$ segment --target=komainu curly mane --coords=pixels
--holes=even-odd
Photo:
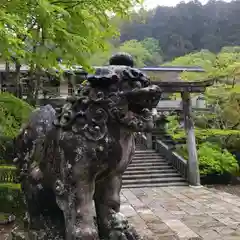
[[[88,84],[80,89],[78,96],[69,98],[67,103],[61,108],[55,110],[48,105],[33,112],[28,122],[19,135],[16,141],[18,152],[15,161],[19,169],[21,184],[27,207],[27,220],[31,236],[36,236],[40,239],[93,240],[97,239],[112,240],[140,239],[136,232],[128,224],[127,220],[120,212],[120,196],[122,176],[133,156],[135,147],[133,132],[150,131],[153,125],[151,110],[158,102],[160,90],[157,86],[150,85],[149,79],[137,69],[124,66],[110,66],[98,69],[96,74],[88,77]],[[94,211],[96,215],[96,221],[94,221]],[[95,211],[92,204],[94,200]]]

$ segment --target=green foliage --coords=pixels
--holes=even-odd
[[[33,110],[33,107],[32,107],[27,103],[25,101],[18,98],[8,93],[5,92],[0,94],[0,106],[4,107],[16,120],[19,124],[21,124],[27,120],[31,111]]]
[[[15,213],[13,214],[17,217],[17,224],[22,223],[18,222],[18,221],[22,219],[23,219],[25,210],[24,203],[21,190],[20,184],[4,183],[0,183],[0,198],[1,212],[8,213]]]
[[[225,149],[222,149],[217,145],[207,142],[202,144],[201,144],[198,149],[199,163],[200,174],[203,175],[216,174],[220,174],[220,175],[227,172],[228,173],[235,174],[239,169],[238,163],[234,156]]]
[[[0,153],[1,157],[5,157],[5,154],[7,154],[7,149],[12,152],[12,139],[14,139],[19,132],[20,128],[24,122],[28,119],[29,115],[32,110],[32,107],[22,100],[19,99],[10,94],[6,93],[0,93]],[[8,162],[1,159],[1,163],[3,163]]]
[[[136,40],[131,40],[124,43],[119,47],[119,51],[124,52],[126,52],[132,55],[134,59],[135,65],[138,67],[144,67],[145,65],[145,63],[144,63],[146,60],[151,58],[150,52],[144,47],[142,43],[141,43]]]
[[[204,127],[206,128],[201,128],[197,126],[197,124],[196,123],[194,130],[197,143],[200,144],[206,141],[210,140],[216,142],[216,141],[220,143],[223,147],[227,147],[225,139],[232,140],[228,137],[239,137],[240,135],[240,129],[227,129],[211,128],[205,124]],[[176,117],[174,116],[170,116],[169,115],[168,120],[169,121],[167,130],[168,134],[172,136],[172,137],[175,141],[179,141],[183,139],[185,139],[185,132],[184,128],[180,127],[179,123]],[[216,115],[213,114],[213,122],[217,123]],[[203,116],[198,117],[202,120]]]
[[[92,55],[94,56],[91,56],[90,61],[89,61],[92,66],[103,66],[108,65],[108,62],[111,55],[112,55],[110,50],[107,50],[102,52],[98,52]]]
[[[224,148],[229,147],[229,141],[227,145],[226,140],[230,141],[231,137],[236,136],[235,139],[240,136],[240,130],[224,129],[202,129],[195,126],[195,133],[197,145],[198,156],[199,162],[199,166],[201,175],[218,174],[222,174],[226,172],[235,174],[239,170],[237,161],[231,153]],[[173,138],[177,142],[186,139],[186,134],[183,128],[180,128],[179,124],[176,117],[171,116],[167,118],[169,121],[167,131]],[[187,145],[185,144],[183,145],[177,146],[177,151],[180,155],[186,159],[188,159]]]
[[[17,168],[15,166],[7,165],[0,165],[0,169],[3,170],[1,169],[6,170],[14,170]]]
[[[177,66],[196,66],[201,67],[207,72],[205,73],[185,72],[182,73],[181,76],[182,79],[187,81],[188,80],[195,80],[193,81],[205,80],[209,77],[209,73],[213,71],[213,65],[215,61],[216,57],[216,55],[207,50],[203,50],[195,53],[191,53],[181,57],[175,58],[170,64],[170,65]],[[169,65],[169,64],[170,63],[166,64]]]
[[[136,40],[134,40],[126,41],[119,46],[117,47],[112,46],[114,45],[109,45],[107,49],[106,50],[101,52],[97,52],[90,58],[90,62],[91,64],[96,66],[107,65],[108,61],[112,54],[116,53],[117,52],[126,52],[132,55],[134,59],[135,65],[137,67],[152,66],[156,66],[162,63],[161,49],[159,45],[158,41],[152,38],[148,38],[141,42]]]
[[[9,59],[12,55],[21,63],[27,63],[33,68],[42,68],[46,69],[54,67],[59,67],[55,58],[61,57],[67,65],[77,64],[82,66],[88,68],[88,59],[92,54],[100,49],[105,49],[105,42],[111,37],[116,34],[116,29],[112,27],[110,20],[112,15],[126,16],[133,5],[141,2],[141,0],[101,0],[91,1],[87,3],[79,0],[65,1],[43,0],[34,1],[30,0],[16,0],[10,1],[4,0],[1,3],[0,20],[0,53],[3,59]]]
[[[20,192],[21,188],[20,184],[12,183],[0,183],[0,189],[8,189],[19,190]]]
[[[217,79],[219,81],[234,85],[235,84],[235,80],[233,83],[233,79],[234,81],[236,76],[238,78],[240,69],[239,70],[240,64],[239,66],[240,56],[240,52],[234,52],[234,50],[226,52],[227,51],[223,50],[216,56],[216,59],[214,63],[212,72],[209,73],[210,76]],[[239,46],[235,46],[236,48]]]
[[[181,78],[186,81],[193,81],[205,80],[211,78],[215,79],[222,84],[227,84],[232,86],[230,87],[234,87],[238,80],[240,76],[240,53],[236,50],[240,46],[234,46],[233,48],[229,47],[223,48],[217,55],[207,50],[201,50],[200,52],[192,53],[186,55],[181,57],[175,58],[171,63],[167,63],[164,65],[183,66],[197,66],[202,67],[205,71],[205,73],[184,72],[181,74]]]
[[[236,159],[228,150],[224,149],[223,149],[218,145],[214,143],[209,142],[205,142],[199,145],[197,150],[199,165],[200,174],[203,176],[210,175],[214,174],[221,175],[225,173],[229,173],[235,175],[239,171],[239,167],[238,163]],[[182,146],[178,146],[176,150],[179,155],[183,157],[187,160],[188,158],[188,153],[186,145],[180,145]]]
[[[234,1],[210,1],[206,4],[202,4],[201,1],[187,1],[187,3],[182,2],[175,7],[158,6],[156,9],[150,10],[145,13],[144,21],[142,21],[142,12],[136,12],[132,14],[134,17],[134,21],[121,23],[121,42],[128,41],[132,39],[137,39],[141,41],[146,38],[151,37],[157,39],[161,44],[165,61],[169,61],[176,57],[182,56],[194,51],[198,52],[205,48],[214,53],[219,52],[223,46],[230,46],[239,44],[240,35],[239,14],[240,9],[239,0]],[[226,47],[223,51],[232,51],[231,47]],[[239,51],[238,48],[234,48],[234,51]]]
[[[145,38],[141,43],[145,49],[147,49],[151,56],[150,57],[150,58],[145,60],[145,65],[148,66],[157,66],[161,64],[162,64],[163,60],[163,54],[160,46],[159,41],[153,38]]]
[[[28,119],[29,115],[33,109],[33,108],[24,101],[20,99],[15,97],[12,95],[8,93],[1,93],[0,96],[0,117],[1,135],[11,137],[11,138],[15,137],[19,130],[22,124]]]

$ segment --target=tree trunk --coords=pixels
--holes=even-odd
[[[32,63],[31,65],[29,75],[27,80],[26,83],[28,91],[27,92],[27,98],[26,100],[30,105],[35,106],[36,104],[34,96],[35,82],[35,78],[34,67]]]
[[[20,81],[20,77],[21,71],[20,73],[21,65],[17,60],[15,63],[15,72],[16,70],[15,74],[15,78],[16,90],[16,97],[21,98],[22,98],[22,93],[21,88],[20,84],[21,85]]]
[[[236,80],[234,75],[232,83],[232,88],[234,88],[236,83]]]
[[[36,74],[35,88],[34,95],[34,99],[35,105],[33,106],[37,105],[39,96],[39,93],[41,81],[41,73],[40,69],[37,69]]]
[[[9,76],[10,72],[10,65],[8,61],[6,61],[5,65],[6,79],[7,80]]]

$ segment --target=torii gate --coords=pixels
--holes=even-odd
[[[154,84],[158,85],[161,88],[163,92],[170,93],[181,93],[182,103],[182,109],[184,117],[184,125],[187,138],[187,145],[189,157],[187,162],[188,168],[188,180],[191,185],[196,186],[200,186],[200,176],[199,169],[197,152],[195,136],[194,129],[194,125],[192,117],[192,110],[190,93],[204,93],[207,87],[212,86],[215,80],[205,80],[207,81],[179,82],[181,81],[169,82],[154,81]]]

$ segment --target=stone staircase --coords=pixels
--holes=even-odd
[[[154,187],[177,186],[183,186],[187,185],[187,181],[163,158],[165,157],[153,150],[139,150],[142,148],[137,147],[134,158],[133,158],[132,162],[128,167],[126,171],[123,176],[123,188],[131,188]]]

